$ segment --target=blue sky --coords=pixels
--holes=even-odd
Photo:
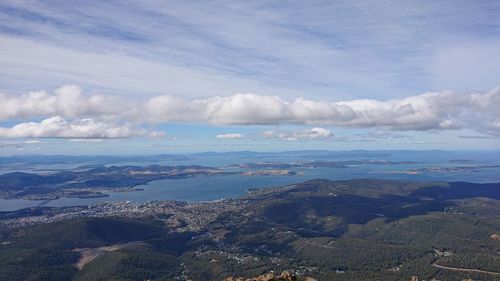
[[[500,3],[496,1],[138,1],[6,1],[0,4],[0,154],[33,153],[153,153],[213,150],[350,149],[386,149],[391,148],[422,149],[495,149],[500,147],[500,77]]]

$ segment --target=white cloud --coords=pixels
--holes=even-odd
[[[142,129],[135,129],[127,125],[117,125],[109,124],[91,119],[82,119],[74,120],[70,122],[59,116],[55,116],[43,120],[39,123],[33,122],[20,123],[10,128],[0,127],[0,137],[13,138],[61,138],[84,139],[96,139],[119,138],[125,138],[137,136],[143,136],[148,134],[148,132]]]
[[[227,134],[220,134],[216,135],[216,138],[219,139],[242,139],[243,137],[243,135],[238,133],[229,133]]]
[[[320,127],[316,127],[309,130],[303,131],[274,131],[272,130],[263,132],[262,134],[265,138],[269,138],[289,141],[304,140],[321,140],[330,139],[334,137],[333,133],[329,130]]]
[[[285,122],[291,118],[290,112],[287,106],[287,103],[278,97],[274,96],[262,96],[251,94],[236,94],[228,97],[216,98],[207,100],[207,109],[209,110],[208,121],[214,124],[273,124]]]
[[[152,131],[148,133],[148,136],[151,138],[157,139],[161,139],[167,137],[167,134],[165,132],[161,131]],[[175,136],[174,138],[171,138],[175,140]]]
[[[82,89],[75,85],[65,85],[55,90],[54,94],[50,94],[45,91],[34,91],[19,96],[13,95],[0,94],[0,120],[5,120],[13,118],[24,118],[42,116],[46,117],[58,115],[66,117],[78,117],[102,115],[119,115],[125,106],[122,99],[115,96],[105,95],[82,95]]]
[[[277,96],[264,96],[252,94],[243,94],[239,93],[226,97],[221,97],[217,96],[205,99],[201,99],[190,101],[167,95],[159,96],[153,98],[146,102],[143,110],[146,114],[147,121],[154,122],[170,122],[174,121],[201,122],[205,122],[217,125],[238,125],[271,124],[284,123],[292,119],[291,113],[286,102]]]
[[[105,140],[100,138],[88,139],[82,139],[78,138],[76,139],[71,139],[67,140],[70,142],[81,143],[100,143],[104,141]]]
[[[89,131],[89,137],[97,137],[101,134],[106,138],[146,134],[130,129],[130,126],[139,128],[143,125],[174,122],[203,123],[215,125],[264,125],[297,124],[359,128],[378,128],[386,130],[444,130],[460,128],[472,129],[478,132],[491,135],[500,135],[500,87],[484,93],[458,93],[451,91],[425,93],[401,99],[384,100],[362,99],[333,102],[300,98],[291,101],[287,101],[277,96],[270,96],[251,94],[237,94],[225,97],[216,96],[202,99],[189,100],[169,95],[162,95],[144,99],[134,99],[104,95],[84,95],[79,87],[71,85],[58,88],[53,95],[43,91],[30,93],[19,96],[0,94],[0,120],[28,119],[38,117],[62,116],[56,119],[50,118],[40,123],[22,123],[9,129],[3,128],[2,136],[45,136],[84,135]],[[108,124],[133,124],[125,126],[112,127]],[[150,137],[162,137],[163,133],[153,133]],[[57,124],[45,124],[50,121]],[[68,134],[62,128],[69,129]]]
[[[331,131],[326,129],[317,127],[318,128],[313,128],[310,130],[305,132],[304,136],[305,136],[308,138],[319,138],[317,139],[324,138],[329,138],[333,137],[333,133],[331,133]]]
[[[22,143],[27,144],[38,144],[42,142],[38,140],[37,140],[27,140]]]
[[[426,93],[405,98],[384,101],[363,99],[333,102],[308,100],[303,98],[299,98],[289,102],[275,96],[266,96],[251,94],[237,94],[226,97],[215,97],[190,101],[171,96],[158,96],[153,98],[146,103],[143,110],[147,122],[194,122],[209,123],[215,125],[246,125],[311,124],[346,127],[373,127],[391,130],[440,130],[462,128],[470,128],[484,133],[495,134],[500,133],[500,98],[500,87],[484,93],[461,94],[449,91]]]

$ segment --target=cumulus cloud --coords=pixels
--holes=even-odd
[[[70,122],[60,116],[55,116],[43,120],[39,123],[35,122],[31,122],[21,123],[9,128],[0,127],[0,137],[13,138],[42,138],[46,137],[57,138],[88,139],[129,138],[127,137],[144,136],[149,133],[143,129],[135,129],[127,125],[114,125],[91,119],[79,119]]]
[[[216,138],[219,139],[242,139],[243,137],[243,135],[238,133],[229,133],[227,134],[220,134],[216,135]]]
[[[255,125],[260,124],[264,125],[290,122],[292,118],[291,112],[289,111],[287,102],[276,96],[264,96],[252,94],[243,94],[239,93],[234,95],[226,97],[214,97],[190,101],[173,96],[166,95],[154,97],[146,102],[142,111],[146,113],[146,121],[159,123],[164,122],[203,122],[218,125]]]
[[[122,123],[140,125],[176,122],[202,123],[216,125],[264,125],[297,124],[362,128],[379,128],[387,131],[424,130],[443,130],[463,128],[476,130],[481,133],[496,136],[500,135],[500,87],[483,93],[458,93],[451,91],[434,92],[411,96],[405,98],[382,101],[370,99],[362,99],[333,102],[300,98],[290,101],[284,100],[277,96],[267,96],[252,94],[237,94],[225,97],[216,96],[209,98],[189,100],[169,95],[162,95],[143,99],[101,95],[84,95],[78,86],[70,85],[59,88],[53,95],[45,92],[32,92],[22,96],[0,95],[0,120],[10,120],[24,118],[59,116],[68,120],[89,119],[107,124]],[[23,128],[29,125],[21,124]]]
[[[301,124],[367,128],[367,127],[382,128],[389,130],[442,130],[464,128],[474,129],[480,132],[490,134],[500,134],[500,87],[485,93],[462,94],[449,91],[426,93],[405,98],[383,101],[367,99],[331,102],[325,101],[317,101],[299,98],[289,102],[275,96],[263,96],[251,94],[237,94],[226,97],[218,97],[189,101],[169,96],[161,96],[155,97],[146,103],[144,110],[148,122],[172,122],[172,121],[209,123],[215,125],[249,125],[262,124],[266,125],[289,124]]]
[[[275,96],[264,96],[252,94],[237,94],[226,97],[215,97],[190,101],[171,96],[157,96],[146,102],[143,110],[147,122],[159,123],[164,122],[198,122],[216,125],[256,125],[299,124],[324,125],[346,127],[368,127],[383,128],[389,130],[440,130],[464,128],[469,128],[486,134],[500,134],[500,87],[484,93],[461,94],[449,91],[426,93],[405,98],[382,101],[365,99],[333,102],[308,100],[303,98],[299,98],[289,102]]]
[[[330,139],[334,137],[333,133],[329,130],[320,127],[316,127],[309,130],[301,131],[274,131],[272,130],[263,132],[262,135],[266,138],[284,140],[290,141],[303,140],[321,140]]]
[[[88,116],[91,117],[102,115],[119,115],[123,110],[126,107],[123,100],[115,96],[105,95],[83,95],[81,88],[75,85],[65,85],[55,90],[53,94],[50,94],[45,91],[34,91],[18,96],[12,95],[8,95],[0,93],[0,120],[16,119],[34,117],[63,116],[67,118]]]

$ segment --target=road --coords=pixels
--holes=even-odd
[[[460,268],[444,266],[433,263],[432,265],[435,267],[442,269],[455,271],[470,272],[487,274],[496,276],[500,276],[500,273],[496,272],[486,271],[475,269]]]

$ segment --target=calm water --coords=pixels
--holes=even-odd
[[[14,210],[29,207],[42,205],[49,206],[63,206],[86,205],[101,202],[122,201],[126,200],[139,203],[154,200],[180,200],[192,202],[214,200],[224,198],[238,197],[245,194],[247,188],[257,188],[296,183],[319,178],[335,180],[362,178],[396,179],[422,181],[457,181],[480,182],[500,182],[500,168],[488,168],[473,172],[451,173],[429,173],[414,175],[399,173],[413,168],[477,165],[486,165],[497,164],[498,155],[484,154],[474,152],[464,153],[459,154],[455,153],[447,154],[436,154],[430,163],[428,155],[415,154],[417,155],[393,156],[377,159],[391,161],[418,161],[423,163],[402,165],[363,165],[345,168],[293,169],[304,173],[303,175],[283,176],[243,176],[239,175],[223,176],[204,176],[192,178],[173,180],[158,180],[136,187],[144,189],[143,191],[125,192],[109,192],[110,197],[85,199],[73,198],[63,198],[49,202],[20,200],[0,200],[0,211]],[[166,161],[158,164],[169,165],[176,165],[197,164],[209,166],[223,166],[235,163],[262,162],[267,161],[288,162],[312,159],[298,159],[294,157],[275,157],[244,158],[230,157],[221,159],[217,157],[202,159],[195,159],[179,162]],[[454,159],[474,160],[472,163],[449,163]],[[121,163],[128,165],[148,165],[152,163]],[[334,159],[337,161],[346,159]]]

